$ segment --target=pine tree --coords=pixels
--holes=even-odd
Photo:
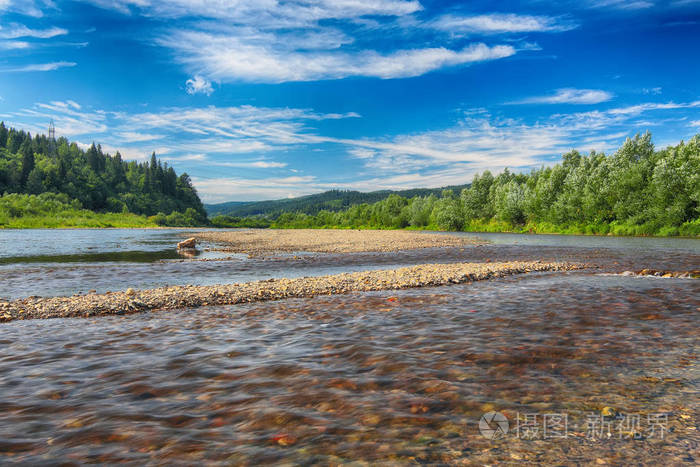
[[[35,159],[34,154],[30,140],[26,140],[22,144],[20,150],[22,157],[22,162],[21,183],[24,188],[28,179],[29,175],[35,167]]]

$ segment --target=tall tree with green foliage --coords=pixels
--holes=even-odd
[[[49,140],[44,134],[34,136],[21,130],[5,127],[4,122],[0,122],[0,195],[13,193],[38,195],[44,193],[65,194],[70,198],[78,201],[81,207],[95,212],[127,212],[150,216],[161,213],[166,216],[177,213],[201,223],[206,223],[206,212],[188,175],[184,173],[178,176],[172,167],[159,161],[154,152],[148,162],[123,161],[118,151],[114,156],[104,153],[100,145],[94,143],[85,151],[65,138],[59,138],[56,143],[57,153],[55,157],[49,155]]]

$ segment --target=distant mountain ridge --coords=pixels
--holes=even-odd
[[[226,215],[235,217],[262,216],[274,218],[285,212],[300,212],[313,215],[323,210],[334,211],[341,211],[353,205],[365,203],[372,203],[383,200],[393,193],[408,198],[416,196],[428,196],[433,194],[439,197],[443,190],[452,189],[457,195],[463,189],[469,187],[469,183],[464,185],[448,186],[440,188],[419,188],[396,191],[384,190],[369,192],[364,192],[348,190],[331,190],[321,193],[294,198],[261,201],[257,202],[230,202],[215,204],[205,204],[205,208],[209,216]]]

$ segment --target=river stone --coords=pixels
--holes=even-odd
[[[196,238],[192,237],[178,243],[177,246],[178,249],[194,249],[196,246]]]

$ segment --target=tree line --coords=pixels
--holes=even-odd
[[[113,156],[102,151],[102,146],[93,144],[86,150],[62,137],[52,142],[45,134],[32,136],[29,132],[6,127],[4,122],[0,122],[0,194],[12,194],[39,195],[43,193],[65,194],[70,199],[79,201],[79,207],[97,212],[128,213],[149,216],[157,215],[161,225],[167,225],[170,221],[184,225],[200,225],[208,222],[204,207],[188,175],[184,173],[178,176],[173,167],[163,164],[153,152],[148,162],[124,161],[118,151]]]
[[[593,151],[586,156],[575,150],[563,155],[561,162],[551,167],[543,167],[526,174],[517,174],[507,170],[495,176],[488,171],[474,177],[470,186],[458,192],[446,190],[439,195],[404,197],[394,194],[379,202],[358,204],[339,212],[324,210],[312,215],[300,212],[285,212],[274,218],[242,219],[219,217],[213,219],[215,224],[233,226],[254,223],[287,228],[402,228],[485,231],[517,231],[633,235],[700,235],[700,134],[688,141],[656,151],[649,133],[630,138],[611,156]]]
[[[285,212],[300,212],[308,214],[316,214],[322,210],[331,211],[342,211],[354,205],[365,203],[371,204],[385,199],[393,193],[408,198],[419,196],[427,196],[431,194],[440,194],[442,189],[417,188],[408,190],[396,191],[385,190],[369,192],[364,192],[334,189],[321,193],[294,198],[243,203],[223,203],[216,205],[204,205],[210,216],[223,215],[234,217],[242,217],[263,216],[275,218]],[[446,188],[461,190],[469,185],[461,185]]]

